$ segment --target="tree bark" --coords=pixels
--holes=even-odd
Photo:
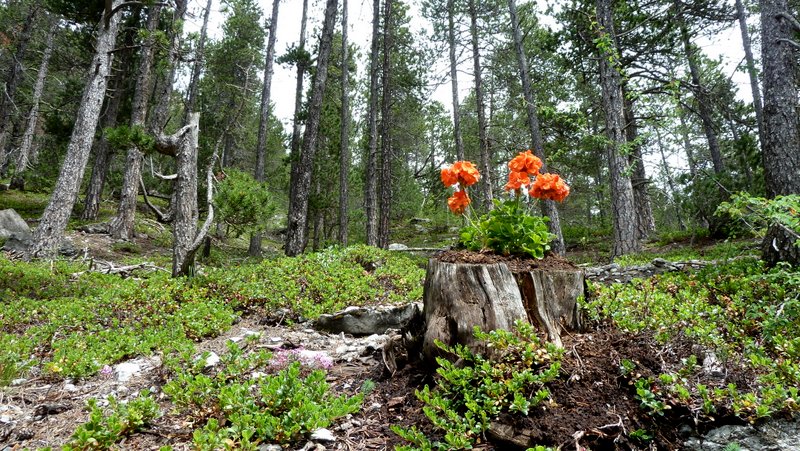
[[[309,104],[308,115],[298,170],[297,185],[291,198],[288,218],[288,229],[285,247],[286,256],[296,256],[303,252],[306,240],[308,213],[308,206],[314,158],[318,136],[322,102],[327,79],[327,72],[331,49],[335,18],[337,12],[338,0],[327,0],[323,25],[318,54],[316,74],[313,85]]]
[[[448,38],[452,100],[453,115],[454,135],[456,150],[456,157],[459,162],[465,159],[463,142],[461,130],[459,93],[458,85],[455,34],[455,22],[454,18],[455,12],[455,0],[447,0],[448,30]]]
[[[448,263],[430,259],[428,263],[423,294],[425,329],[423,337],[423,354],[429,361],[441,354],[434,341],[440,341],[448,345],[462,344],[479,353],[491,354],[492,350],[474,338],[474,329],[477,325],[484,331],[499,329],[511,330],[516,320],[536,324],[548,335],[548,339],[558,346],[562,346],[560,336],[563,329],[580,329],[580,319],[577,307],[577,298],[583,295],[584,278],[582,270],[537,270],[513,274],[505,263],[483,264]]]
[[[760,0],[761,16],[762,54],[764,101],[764,122],[765,140],[762,144],[765,182],[768,197],[800,193],[800,137],[798,133],[796,62],[791,43],[795,39],[796,33],[787,19],[780,15],[790,13],[787,0]],[[762,257],[769,266],[784,261],[796,265],[800,264],[800,247],[795,246],[795,238],[782,227],[772,226],[768,232],[762,245]]]
[[[477,10],[475,0],[469,0],[470,29],[473,54],[473,63],[475,88],[479,138],[480,154],[480,163],[482,176],[478,186],[481,190],[484,204],[487,210],[491,210],[493,206],[492,178],[491,171],[489,150],[486,132],[487,124],[486,124],[481,62],[477,22]]]
[[[170,31],[170,39],[168,51],[167,67],[162,70],[156,84],[155,94],[156,104],[151,115],[149,122],[149,129],[157,133],[161,132],[166,126],[169,119],[169,108],[178,64],[181,54],[182,24],[186,12],[188,0],[176,0],[172,16],[172,25]]]
[[[116,216],[109,222],[109,233],[112,238],[126,240],[133,238],[134,232],[134,223],[143,155],[143,151],[135,146],[131,146],[127,152],[126,162],[119,204]],[[147,35],[143,44],[132,108],[131,119],[131,129],[144,129],[152,83],[152,73],[155,49],[155,32],[159,22],[161,6],[153,5],[148,14]]]
[[[117,53],[119,64],[111,80],[111,84],[106,97],[106,107],[100,125],[101,129],[116,127],[122,101],[129,87],[127,81],[132,60],[135,32],[134,28],[128,28],[125,34],[123,47],[126,49]],[[87,186],[83,209],[81,216],[81,220],[96,220],[98,215],[106,180],[115,151],[109,145],[102,133],[93,145],[94,161],[89,182]]]
[[[666,179],[667,179],[670,196],[673,206],[675,212],[675,216],[678,222],[680,230],[686,230],[686,226],[682,216],[680,205],[678,204],[677,192],[672,172],[667,162],[665,148],[660,130],[656,129],[655,131],[656,135],[656,140],[660,153],[663,171]]]
[[[600,77],[605,114],[606,132],[608,138],[607,153],[610,171],[612,202],[612,217],[614,236],[612,255],[616,256],[639,252],[640,243],[636,235],[636,216],[632,184],[627,174],[628,166],[627,158],[622,154],[622,147],[625,143],[624,110],[621,85],[621,77],[618,71],[618,51],[613,44],[615,32],[611,4],[610,0],[596,0],[596,8],[600,32],[605,43],[605,49],[599,49]]]
[[[752,51],[750,35],[746,24],[747,14],[743,4],[742,0],[735,0],[735,5],[737,12],[737,16],[741,34],[747,70],[750,81],[754,109],[756,116],[759,140],[762,146],[766,138],[764,134],[763,115],[763,106],[757,70]]]
[[[60,244],[71,212],[75,203],[88,159],[106,89],[108,75],[112,62],[114,44],[118,30],[119,14],[114,14],[101,22],[95,46],[95,54],[88,72],[88,78],[65,157],[50,200],[35,231],[32,244],[25,256],[27,258],[51,256]],[[122,0],[115,0],[112,4],[116,7],[122,4]]]
[[[301,146],[302,106],[302,94],[307,62],[305,58],[305,47],[308,6],[308,0],[303,0],[303,9],[301,23],[300,35],[297,49],[300,55],[301,59],[297,61],[296,90],[295,88],[295,107],[294,111],[292,136],[290,146],[290,176],[289,199],[295,198],[295,191],[298,181]]]
[[[391,122],[391,59],[393,35],[394,31],[392,27],[392,10],[393,0],[384,0],[382,70],[381,119],[381,163],[379,195],[380,199],[380,205],[378,231],[378,245],[383,248],[388,248],[390,231],[390,219],[392,195],[392,139],[390,126]]]
[[[350,162],[351,157],[349,145],[350,123],[349,94],[349,64],[348,31],[348,0],[342,0],[342,40],[341,83],[342,87],[341,104],[341,115],[339,185],[339,217],[338,240],[341,245],[346,247],[348,245],[349,217],[348,205],[349,201],[349,184]]]
[[[205,59],[205,54],[204,50],[207,37],[208,24],[213,0],[207,0],[203,18],[203,24],[201,28],[196,51],[195,58],[191,80],[188,91],[188,95],[184,112],[183,123],[187,123],[189,114],[195,110],[199,88],[199,82]]]
[[[686,57],[689,65],[695,100],[696,98],[697,108],[701,119],[708,144],[713,166],[714,174],[721,174],[725,170],[717,135],[712,117],[712,112],[709,106],[710,102],[707,98],[701,78],[696,55],[697,49],[692,45],[686,25],[682,23],[681,28],[681,36]]]
[[[197,160],[200,113],[191,113],[189,119],[188,130],[185,131],[181,139],[175,155],[177,176],[175,183],[175,216],[173,222],[173,264],[172,271],[173,277],[193,274],[194,258],[197,250],[204,237],[199,234],[197,230],[198,211],[197,198]],[[213,207],[210,207],[209,215],[213,217]],[[208,191],[214,189],[209,182]]]
[[[33,90],[31,101],[31,107],[29,112],[25,129],[20,145],[19,150],[15,164],[15,174],[13,178],[17,180],[12,184],[24,186],[24,182],[23,173],[27,170],[30,163],[30,157],[33,146],[33,142],[39,118],[40,102],[43,92],[48,71],[49,64],[52,53],[54,36],[59,27],[58,19],[50,18],[51,23],[48,32],[40,66],[37,73],[37,78]]]
[[[378,204],[377,181],[377,151],[378,129],[377,125],[378,93],[379,26],[380,16],[380,0],[373,0],[373,17],[372,38],[370,62],[370,74],[368,120],[369,126],[369,141],[367,153],[365,173],[365,194],[366,236],[367,246],[378,246]]]
[[[0,176],[5,175],[8,159],[7,149],[13,127],[12,114],[17,108],[15,101],[17,88],[21,80],[23,71],[22,62],[25,56],[35,22],[36,16],[39,10],[39,6],[32,3],[30,9],[27,14],[18,38],[17,43],[3,88],[3,92],[0,92]]]
[[[544,141],[542,135],[531,83],[527,58],[524,51],[521,33],[515,0],[508,0],[514,42],[522,85],[528,120],[528,124],[534,154],[543,161],[542,171],[547,171],[546,158],[544,150]],[[551,200],[542,200],[541,205],[542,214],[550,218],[549,229],[556,237],[551,244],[551,251],[556,254],[565,255],[566,248],[560,224],[559,213],[555,202]]]
[[[256,164],[254,176],[255,180],[263,183],[266,177],[265,172],[266,151],[268,130],[270,115],[271,89],[271,85],[273,73],[273,67],[280,1],[278,0],[273,0],[272,13],[269,28],[269,35],[264,70],[264,78],[262,90],[259,127],[258,132],[258,139],[256,153]],[[253,233],[250,239],[248,254],[252,256],[260,256],[262,240],[261,231]]]
[[[623,84],[623,101],[626,139],[630,146],[629,163],[633,169],[631,180],[636,211],[637,233],[638,239],[644,240],[650,237],[656,230],[648,188],[650,183],[647,177],[643,161],[642,146],[637,142],[639,137],[637,120],[634,113],[633,102]]]

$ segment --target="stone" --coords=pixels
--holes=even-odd
[[[279,445],[274,444],[271,444],[267,445],[261,445],[258,447],[258,451],[283,451],[282,447]]]
[[[421,303],[412,303],[402,306],[351,307],[331,315],[321,315],[314,324],[315,328],[336,334],[341,333],[360,336],[378,334],[385,334],[388,329],[402,329],[416,319],[421,318],[422,312]]]
[[[138,363],[130,362],[124,362],[114,366],[114,373],[118,382],[125,382],[129,381],[132,377],[141,374],[141,367]]]
[[[99,223],[87,224],[79,227],[76,229],[87,234],[107,234],[109,225],[105,223]]]
[[[336,438],[334,434],[328,429],[324,428],[319,428],[312,432],[310,439],[317,442],[335,442]]]
[[[22,240],[30,239],[32,236],[31,229],[20,215],[14,209],[6,209],[4,210],[0,210],[0,239],[7,239],[13,235]]]
[[[212,351],[213,352],[209,352],[205,360],[205,368],[210,368],[215,366],[220,362],[220,358],[216,353]]]
[[[400,251],[410,249],[406,245],[399,243],[392,243],[388,245],[388,250]]]
[[[770,420],[763,424],[756,427],[749,425],[726,425],[713,429],[701,437],[692,437],[684,443],[687,450],[698,451],[723,451],[732,443],[738,444],[741,451],[795,451],[800,449],[800,436],[798,432],[800,425],[797,419],[793,420],[778,419],[780,420]]]

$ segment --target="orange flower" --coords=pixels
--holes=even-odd
[[[539,158],[532,154],[532,153],[530,150],[520,153],[509,162],[509,167],[512,172],[523,172],[534,176],[538,175],[543,163]]]
[[[524,186],[528,186],[531,182],[529,177],[527,173],[521,172],[511,171],[509,175],[509,179],[508,183],[504,187],[505,191],[520,190]]]
[[[557,174],[542,173],[538,175],[529,192],[530,196],[542,199],[547,199],[560,202],[569,195],[570,189]]]
[[[441,179],[444,185],[448,187],[455,185],[458,181],[457,174],[450,168],[443,168],[441,171]]]
[[[471,202],[470,199],[465,191],[461,190],[462,191],[456,191],[453,196],[448,199],[448,205],[450,209],[453,213],[458,215],[463,213]]]
[[[441,180],[446,187],[454,186],[457,182],[462,187],[467,187],[476,183],[480,178],[480,173],[472,162],[466,161],[456,161],[451,167],[442,169],[441,172]]]
[[[452,165],[452,170],[457,176],[459,184],[463,187],[467,187],[476,183],[480,178],[480,173],[472,162],[468,161],[457,161]]]

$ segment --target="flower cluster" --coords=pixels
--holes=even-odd
[[[506,191],[515,191],[518,196],[523,188],[528,188],[528,194],[532,197],[540,199],[547,199],[560,202],[569,195],[570,188],[557,174],[543,173],[538,172],[544,163],[529,150],[519,154],[510,161],[508,165],[511,171],[509,175],[509,180],[505,187]],[[536,179],[531,183],[531,177]]]
[[[512,158],[508,165],[511,171],[504,190],[515,192],[512,197],[503,201],[494,200],[494,208],[478,218],[472,218],[465,213],[466,224],[459,231],[459,244],[470,251],[483,251],[488,250],[501,255],[520,255],[541,259],[550,248],[550,243],[556,236],[550,232],[548,225],[549,218],[529,213],[529,208],[522,203],[523,191],[533,198],[561,201],[568,196],[570,189],[557,174],[539,173],[544,163],[529,150]],[[470,202],[466,188],[479,181],[480,175],[474,165],[467,161],[459,161],[441,171],[441,179],[446,187],[455,186],[456,191],[448,200],[448,206],[453,213],[460,215],[464,214]]]
[[[452,166],[441,169],[441,180],[446,187],[456,186],[456,191],[448,200],[448,206],[454,214],[463,214],[467,207],[471,201],[466,191],[467,187],[477,183],[480,178],[480,173],[472,162],[466,161],[457,161]]]

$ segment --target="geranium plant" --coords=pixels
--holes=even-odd
[[[468,187],[476,183],[480,178],[480,173],[470,161],[459,161],[441,170],[441,179],[446,187],[455,187],[455,192],[448,200],[448,205],[453,214],[465,216],[466,224],[460,232],[459,243],[467,249],[475,251],[489,250],[502,255],[519,254],[541,259],[550,247],[549,243],[555,238],[549,231],[547,224],[550,220],[545,216],[530,214],[531,206],[522,199],[546,199],[560,202],[570,194],[569,186],[556,174],[539,172],[544,163],[529,150],[516,155],[508,164],[510,170],[508,182],[505,186],[505,191],[511,193],[511,197],[503,201],[495,201],[495,209],[473,221],[468,210],[471,201],[467,191]]]

